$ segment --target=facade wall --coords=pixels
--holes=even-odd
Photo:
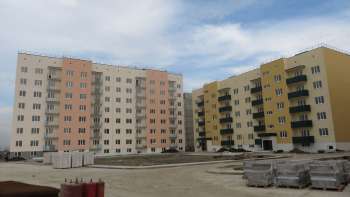
[[[182,76],[161,71],[134,68],[122,66],[115,66],[93,63],[91,61],[65,58],[56,58],[27,54],[19,54],[18,58],[16,78],[16,94],[15,98],[12,128],[11,149],[12,155],[20,154],[29,157],[36,155],[41,155],[43,151],[92,151],[102,155],[146,153],[159,152],[166,149],[174,148],[180,151],[185,151],[185,144]],[[156,125],[151,129],[156,129],[157,143],[154,151],[149,143],[151,138],[147,129],[151,115],[149,113],[150,107],[148,102],[153,98],[155,103],[152,107],[155,111]],[[155,88],[151,88],[147,85],[152,79],[158,84]],[[40,97],[33,97],[34,92],[41,92]],[[34,85],[34,81],[41,80],[40,85]],[[25,91],[26,96],[19,96],[20,92]],[[33,104],[37,104],[37,109],[33,110]],[[164,104],[160,104],[160,100],[164,100]],[[35,72],[40,68],[40,73]],[[21,107],[23,102],[26,107]],[[40,115],[40,120],[35,119]],[[38,128],[31,132],[32,128]],[[164,120],[164,124],[160,123]]]

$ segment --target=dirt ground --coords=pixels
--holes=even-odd
[[[146,155],[140,155],[120,156],[95,158],[95,164],[100,165],[107,165],[128,166],[148,166],[155,165],[170,164],[185,163],[202,162],[211,161],[234,160],[239,160],[243,159],[256,158],[258,157],[261,158],[269,155],[256,155],[248,153],[246,154],[236,153],[238,154],[226,155],[220,155],[216,154],[212,155],[204,155],[182,154],[168,154]]]
[[[305,189],[297,190],[299,189],[271,188],[256,188],[246,187],[245,182],[240,175],[225,175],[208,173],[207,171],[213,169],[221,168],[228,165],[241,165],[242,161],[234,161],[229,163],[205,165],[176,167],[170,168],[129,170],[113,169],[82,168],[68,169],[54,169],[50,166],[36,165],[32,164],[8,163],[4,162],[0,164],[0,181],[10,180],[21,181],[27,183],[59,187],[65,178],[71,179],[80,178],[87,180],[93,179],[96,180],[100,178],[106,182],[106,197],[179,197],[177,196],[188,197],[198,196],[205,197],[221,196],[266,197],[300,197],[304,196],[311,197],[350,197],[350,186],[347,186],[343,192],[328,191]],[[292,159],[320,158],[327,155],[295,155]],[[333,155],[335,156],[350,155],[350,153]]]

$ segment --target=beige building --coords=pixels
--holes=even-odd
[[[183,105],[182,76],[163,71],[99,64],[86,60],[50,57],[23,53],[19,53],[17,63],[14,109],[13,115],[11,145],[10,150],[12,156],[22,156],[28,158],[41,155],[46,151],[93,151],[99,154],[118,154],[157,153],[170,149],[185,150],[184,113]]]
[[[257,69],[227,79],[206,84],[201,88],[192,92],[195,139],[195,151],[216,151],[223,147],[256,151],[261,150],[280,150],[287,151],[298,149],[309,152],[344,150],[350,150],[350,132],[346,123],[350,120],[345,114],[349,109],[350,91],[350,55],[325,47],[321,47],[287,58],[282,58],[262,65]]]

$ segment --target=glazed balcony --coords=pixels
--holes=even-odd
[[[305,75],[300,75],[298,76],[293,77],[286,79],[287,86],[288,85],[289,85],[302,82],[306,82],[307,80],[307,76]]]
[[[263,103],[263,99],[256,99],[258,100],[253,100],[252,102],[252,106],[262,105]]]
[[[266,126],[264,125],[256,125],[258,126],[254,126],[254,132],[264,132],[266,130]]]
[[[218,97],[218,101],[230,101],[231,99],[231,95],[225,95]]]
[[[313,124],[312,120],[305,120],[301,121],[292,121],[291,123],[291,127],[294,128],[301,128],[312,127],[313,125]]]
[[[301,90],[297,91],[288,93],[288,99],[290,99],[302,97],[309,96],[309,91],[307,90]]]
[[[225,129],[221,129],[220,132],[221,135],[229,134],[233,134],[234,131],[233,128],[223,128]]]
[[[299,137],[294,137],[292,138],[293,144],[300,144],[304,146],[308,146],[312,143],[316,143],[315,142],[314,136],[301,136]]]
[[[260,86],[252,88],[251,89],[251,94],[253,94],[257,93],[262,92],[262,87]]]
[[[200,101],[198,102],[197,103],[198,108],[199,107],[203,107],[204,105],[204,101]]]
[[[204,111],[196,113],[199,115],[197,116],[204,116],[205,112],[204,114]]]
[[[292,113],[306,112],[310,112],[311,110],[311,106],[309,105],[299,105],[301,106],[297,106],[291,107],[289,108],[289,112]]]
[[[253,113],[253,119],[263,118],[264,116],[264,112],[263,111],[261,112]]]
[[[230,123],[234,120],[233,119],[232,117],[227,117],[223,118],[220,118],[219,122],[220,120],[220,123]]]
[[[205,137],[205,132],[198,132],[198,135],[201,137]]]
[[[225,112],[231,112],[232,110],[232,106],[225,106],[223,107],[219,107],[219,111],[220,113]]]

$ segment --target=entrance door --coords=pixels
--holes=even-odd
[[[263,149],[266,150],[273,150],[272,141],[273,140],[264,140],[263,143]]]

